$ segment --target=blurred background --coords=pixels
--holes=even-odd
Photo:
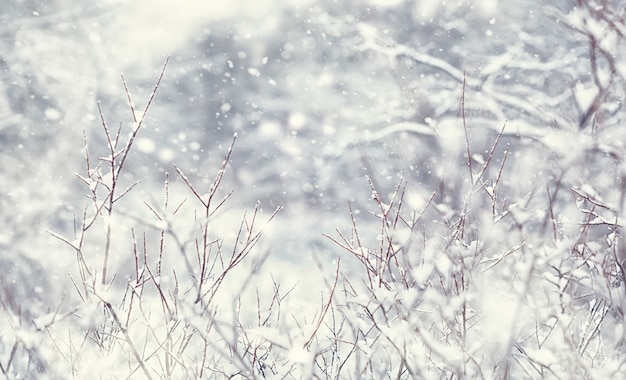
[[[608,55],[617,56],[623,37],[606,28],[611,2],[604,13],[573,1],[509,1],[487,0],[459,2],[407,0],[318,1],[302,0],[276,1],[104,1],[93,3],[67,0],[37,1],[4,0],[0,19],[0,267],[4,291],[34,301],[23,308],[38,308],[54,285],[63,283],[75,260],[70,248],[48,234],[47,229],[69,237],[87,202],[87,191],[73,173],[85,173],[83,130],[88,136],[92,158],[106,155],[106,142],[96,104],[100,101],[108,125],[125,127],[132,121],[120,75],[123,71],[137,108],[142,110],[167,57],[171,59],[127,167],[125,184],[142,181],[122,207],[130,213],[150,216],[141,200],[162,199],[165,171],[172,177],[172,191],[178,199],[192,196],[175,174],[174,163],[195,183],[208,189],[236,132],[238,136],[223,185],[224,193],[235,190],[225,212],[240,218],[241,210],[252,209],[257,201],[268,216],[279,204],[286,206],[268,230],[264,243],[274,258],[305,268],[315,252],[334,259],[340,252],[322,234],[350,230],[349,201],[362,224],[375,223],[364,215],[377,208],[370,182],[384,202],[404,177],[407,183],[406,209],[420,211],[434,192],[440,218],[464,202],[460,188],[468,181],[464,114],[476,169],[485,161],[500,129],[508,123],[487,175],[494,180],[508,148],[507,173],[499,185],[504,199],[520,199],[535,192],[545,201],[545,182],[566,180],[571,172],[576,185],[592,183],[596,190],[618,185],[619,169],[610,153],[621,148],[622,73]],[[599,155],[582,155],[597,141],[613,144]],[[232,227],[231,219],[224,217],[224,230]],[[604,193],[619,203],[619,193]],[[124,265],[121,253],[113,265]],[[491,204],[475,204],[489,211]],[[129,245],[125,235],[117,239]]]

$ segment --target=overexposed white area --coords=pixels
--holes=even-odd
[[[234,23],[252,24],[250,30],[255,33],[271,35],[277,26],[275,22],[276,13],[287,7],[307,7],[313,0],[289,0],[285,1],[273,0],[245,0],[223,1],[211,0],[207,1],[193,0],[180,2],[161,0],[154,1],[146,0],[133,1],[123,0],[110,0],[105,3],[113,7],[115,16],[112,24],[104,26],[105,38],[98,42],[104,45],[108,58],[117,63],[121,69],[138,64],[138,60],[155,64],[164,61],[162,60],[203,33],[203,29],[211,29],[211,23],[224,20],[230,20]]]

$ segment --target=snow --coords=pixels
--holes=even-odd
[[[585,85],[582,83],[577,83],[575,87],[575,94],[578,105],[581,110],[588,110],[598,93],[598,89],[591,85]]]
[[[152,139],[145,137],[141,137],[136,140],[137,148],[140,152],[147,154],[153,153],[157,148],[156,144],[155,143]]]
[[[481,305],[481,323],[484,327],[485,342],[488,342],[489,348],[493,355],[504,357],[507,353],[514,332],[514,328],[519,315],[518,300],[511,294],[504,293],[504,289],[495,289],[492,291],[488,291],[482,294]]]
[[[258,128],[259,134],[262,138],[271,139],[275,139],[280,138],[283,134],[282,126],[278,123],[273,121],[267,121],[269,122],[264,122],[260,124]]]
[[[248,68],[248,70],[247,70],[250,75],[254,77],[259,77],[261,75],[259,70],[255,68],[251,67],[252,68]]]
[[[553,353],[549,349],[543,349],[536,350],[528,350],[524,353],[534,362],[542,366],[549,367],[552,365],[559,363],[559,358]]]
[[[297,130],[301,129],[306,125],[307,121],[307,117],[303,113],[295,112],[290,115],[289,114],[288,123],[289,127],[293,130]]]
[[[416,2],[415,5],[416,9],[416,13],[420,18],[422,20],[427,21],[432,19],[435,15],[442,2],[440,1],[426,1],[422,2]]]
[[[62,114],[58,109],[52,108],[47,108],[44,112],[46,119],[53,121],[56,121],[62,118]]]
[[[383,8],[386,7],[393,8],[391,7],[396,7],[402,4],[404,2],[401,0],[368,0],[368,4],[369,3],[374,6]]]
[[[499,10],[500,4],[500,0],[475,0],[473,2],[478,14],[485,19],[494,18],[490,17],[495,14]]]
[[[365,2],[237,0],[220,4],[110,1],[83,7],[70,0],[7,12],[2,72],[8,80],[0,94],[0,184],[0,222],[8,227],[1,231],[0,364],[15,355],[6,377],[29,378],[42,367],[50,377],[142,378],[144,364],[153,377],[192,378],[222,376],[309,378],[316,377],[357,377],[366,362],[369,377],[498,378],[505,362],[512,378],[533,377],[537,368],[556,377],[612,378],[618,373],[625,356],[621,339],[625,301],[622,270],[623,112],[622,41],[611,12],[563,5],[561,11],[535,0],[504,7],[501,1],[413,2],[370,0]],[[98,100],[113,139],[122,126],[115,152],[123,152],[129,137],[142,125],[117,183],[116,197],[135,182],[138,186],[115,200],[110,218],[111,160],[116,162],[102,129]],[[590,70],[588,36],[615,57],[617,75],[609,75],[611,62],[600,54],[597,73]],[[171,57],[151,108],[142,113],[166,55]],[[123,71],[136,113],[131,115],[118,72]],[[216,191],[209,215],[196,196]],[[105,246],[110,253],[106,286],[101,284]],[[586,129],[578,129],[582,114],[592,108],[594,115]],[[233,136],[238,137],[224,171],[219,171]],[[398,216],[399,199],[390,199],[400,180],[403,196]],[[216,174],[224,177],[217,188],[211,187]],[[266,225],[273,210],[285,207]]]

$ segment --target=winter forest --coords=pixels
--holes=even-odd
[[[626,368],[626,247],[624,225],[626,186],[626,60],[626,4],[616,0],[352,0],[127,1],[1,0],[0,22],[0,379],[623,379]]]

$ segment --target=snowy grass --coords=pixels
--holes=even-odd
[[[262,245],[263,230],[281,216],[278,209],[267,213],[258,203],[242,214],[227,206],[233,190],[224,188],[223,179],[236,148],[236,135],[224,153],[222,165],[210,180],[196,184],[183,167],[175,167],[171,175],[165,172],[159,196],[140,192],[142,186],[124,174],[165,70],[165,66],[143,109],[138,112],[126,84],[124,89],[132,117],[114,129],[100,112],[108,155],[95,158],[85,137],[85,172],[77,175],[86,190],[88,205],[76,219],[74,236],[50,232],[76,254],[75,266],[69,273],[74,288],[50,310],[26,316],[12,290],[4,287],[0,312],[0,372],[7,378],[314,378],[507,379],[511,378],[588,379],[620,378],[625,369],[624,334],[625,297],[623,221],[620,217],[626,182],[598,187],[586,180],[577,166],[585,158],[606,158],[608,149],[583,133],[568,135],[570,147],[551,138],[509,131],[509,122],[498,126],[496,137],[486,145],[474,143],[472,122],[466,115],[465,76],[454,71],[462,85],[455,147],[446,147],[446,161],[440,164],[441,184],[423,193],[403,176],[390,193],[384,193],[374,172],[363,185],[363,193],[371,194],[372,208],[368,214],[345,205],[346,223],[335,231],[319,231],[338,253],[336,261],[315,255],[317,268],[302,268],[270,256],[272,249]],[[521,164],[504,138],[521,138],[535,149],[521,152],[551,158],[540,164],[533,186],[522,186]],[[621,152],[612,151],[605,170],[622,170]],[[585,115],[598,108],[589,104]],[[442,142],[450,136],[438,132]]]

